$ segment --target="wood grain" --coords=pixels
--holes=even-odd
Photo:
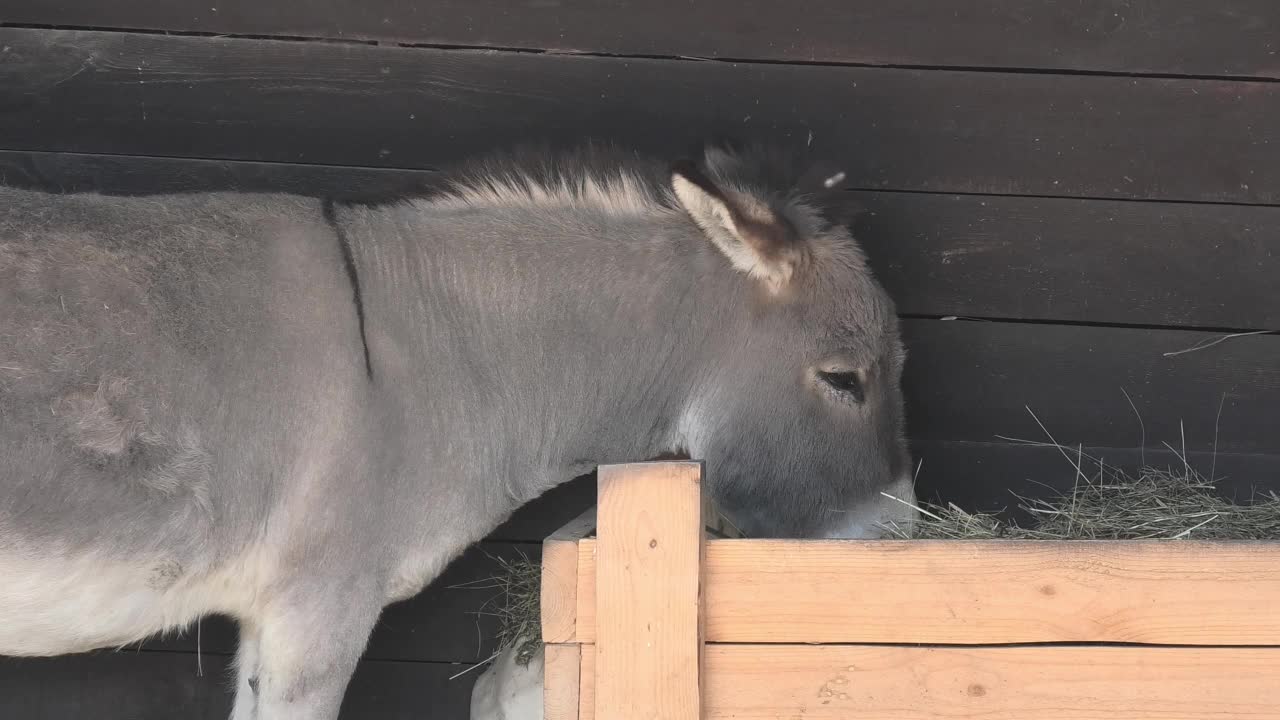
[[[581,671],[581,645],[547,644],[544,648],[544,720],[578,720],[579,714]]]
[[[1034,647],[961,648],[757,645],[711,645],[706,648],[704,674],[704,719],[709,720],[847,719],[870,720],[1094,720],[1103,716],[1139,720],[1274,719],[1280,716],[1280,684],[1263,680],[1280,675],[1280,648]],[[582,652],[583,691],[588,693],[595,675],[593,646],[584,644]],[[598,716],[585,707],[578,719],[593,720]]]
[[[577,541],[596,528],[596,508],[593,506],[549,536],[543,544],[540,595],[541,630],[543,643],[561,643],[575,635],[578,575],[578,552]]]
[[[50,658],[0,658],[0,717],[27,720],[225,720],[230,714],[234,686],[230,658],[205,654],[198,664],[196,656],[189,654],[126,651],[89,653]],[[344,698],[339,720],[422,720],[426,718],[466,718],[477,671],[451,680],[466,664],[361,661],[358,667]]]
[[[700,720],[700,653],[702,648],[700,626],[702,526],[702,464],[691,461],[600,466],[595,585],[596,627],[595,704],[597,716],[620,720]]]
[[[843,168],[851,188],[1280,204],[1280,124],[1280,84],[1275,83],[757,64],[488,52],[245,39],[0,28],[0,136],[4,149],[193,157],[431,169],[515,141],[545,140],[557,146],[595,135],[673,157],[711,135],[790,141]]]
[[[594,720],[596,711],[596,654],[594,645],[582,645],[580,659],[579,706],[578,720]]]
[[[290,193],[348,201],[378,202],[428,194],[434,189],[438,172],[381,168],[300,164],[281,162],[233,161],[191,158],[0,150],[0,183],[7,186],[64,193],[93,192],[111,195],[143,195],[219,191]]]
[[[603,53],[872,64],[908,64],[938,66],[1053,68],[1097,71],[1280,76],[1274,39],[1280,32],[1280,9],[1267,0],[1077,0],[1069,3],[992,0],[978,4],[959,4],[942,0],[811,0],[802,12],[770,0],[706,0],[696,3],[660,0],[637,4],[620,0],[561,0],[551,3],[480,0],[435,2],[427,6],[395,0],[312,0],[304,5],[243,0],[119,0],[108,5],[88,0],[10,0],[5,6],[5,21],[53,25],[291,36]]]
[[[850,200],[863,211],[854,217],[853,234],[868,252],[872,266],[903,314],[1261,329],[1280,329],[1280,295],[1271,279],[1280,275],[1280,208],[936,194],[856,192]]]
[[[709,646],[706,653],[706,719],[763,720],[798,717],[809,719],[910,720],[970,718],[988,720],[1080,720],[1113,717],[1128,720],[1205,720],[1209,718],[1280,718],[1280,684],[1262,679],[1280,677],[1280,649],[1195,649],[1087,647],[963,649],[959,648],[740,646]]]
[[[980,644],[1050,642],[1112,642],[1196,645],[1280,645],[1280,619],[1272,610],[1280,600],[1280,543],[1121,542],[953,541],[813,541],[708,540],[703,576],[705,638],[708,642]],[[577,642],[593,643],[598,615],[595,598],[578,595]],[[588,578],[597,572],[589,541],[584,541],[579,557],[579,573]]]
[[[207,654],[198,661],[195,655],[145,652],[95,652],[50,658],[0,658],[0,715],[7,718],[30,720],[69,720],[73,718],[92,718],[96,720],[160,720],[164,718],[181,718],[193,720],[224,720],[229,717],[232,703],[230,658]]]
[[[1160,447],[1165,443],[1181,452],[1273,453],[1280,449],[1280,437],[1272,428],[1280,424],[1280,334],[1239,337],[1218,342],[1225,333],[1012,323],[923,320],[912,319],[902,323],[908,355],[903,381],[910,435],[917,441],[998,442],[1002,436],[1044,443],[1052,438],[1065,446]],[[1217,342],[1208,348],[1184,353],[1188,348]],[[1126,392],[1141,415],[1136,417]]]

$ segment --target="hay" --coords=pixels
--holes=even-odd
[[[503,570],[498,574],[502,579],[504,601],[495,612],[500,624],[497,640],[500,652],[515,648],[517,664],[525,668],[542,645],[540,604],[541,584],[541,565],[522,557],[517,560],[497,559]]]
[[[498,590],[497,594],[482,605],[477,614],[495,617],[499,625],[496,638],[497,652],[469,670],[479,666],[514,648],[516,663],[522,667],[527,667],[542,645],[540,608],[541,566],[521,554],[516,560],[492,555],[487,556],[500,567],[493,576],[477,581],[453,586],[449,589],[486,590]]]
[[[1233,503],[1220,496],[1212,483],[1187,465],[1171,468],[1143,467],[1135,476],[1082,454],[1075,465],[1077,480],[1071,491],[1042,499],[1018,498],[1020,508],[1036,520],[1028,528],[1002,520],[995,514],[971,513],[952,504],[944,506],[920,504],[921,520],[909,533],[898,527],[886,527],[895,537],[909,539],[1138,540],[1164,539],[1233,540],[1280,539],[1280,497],[1273,492],[1246,504]],[[1091,475],[1085,475],[1085,460],[1095,467]]]

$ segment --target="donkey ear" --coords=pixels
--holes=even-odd
[[[771,210],[763,200],[737,193],[731,194],[721,189],[692,163],[683,160],[672,168],[672,188],[679,203],[708,238],[728,259],[736,269],[765,282],[775,293],[787,286],[801,260],[802,248],[796,233],[789,223]]]

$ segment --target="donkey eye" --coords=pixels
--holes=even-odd
[[[820,372],[819,377],[837,391],[851,395],[856,401],[861,403],[866,399],[861,374],[855,371],[851,372]]]

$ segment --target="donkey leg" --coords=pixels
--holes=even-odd
[[[257,720],[257,696],[259,655],[258,651],[259,631],[255,623],[245,620],[240,620],[239,642],[235,661],[236,673],[235,698],[231,720]]]
[[[381,610],[373,592],[356,592],[350,583],[308,583],[306,589],[292,592],[272,603],[258,623],[256,674],[245,680],[256,699],[256,715],[251,716],[253,720],[336,720],[348,684]],[[349,594],[336,595],[335,588],[351,589]]]

